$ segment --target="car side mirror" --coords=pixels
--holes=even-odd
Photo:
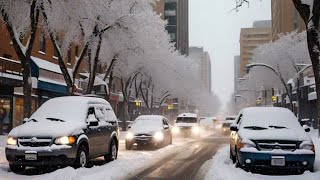
[[[96,117],[93,115],[89,115],[87,119],[87,126],[89,127],[96,126],[100,125],[99,124],[98,118],[97,120]]]
[[[23,124],[27,123],[29,120],[29,118],[24,118],[23,120]]]
[[[304,128],[305,132],[310,132],[310,127],[306,125],[303,125],[303,130]]]
[[[237,132],[239,130],[237,125],[233,124],[230,126],[230,131],[234,131]]]
[[[164,125],[164,129],[169,129],[170,128],[169,125]]]

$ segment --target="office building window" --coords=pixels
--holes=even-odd
[[[45,33],[43,32],[41,32],[40,37],[40,46],[39,51],[43,52],[44,54],[46,51],[46,40]]]

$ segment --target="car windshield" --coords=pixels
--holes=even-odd
[[[88,107],[86,104],[78,102],[58,100],[50,100],[45,103],[32,115],[30,119],[33,119],[39,122],[51,121],[58,122],[85,122],[87,114]],[[77,103],[76,107],[75,103]]]
[[[298,123],[297,119],[292,112],[286,109],[268,108],[255,108],[251,110],[249,110],[244,112],[242,119],[241,128],[256,130],[271,129],[294,129],[301,128],[300,124]]]
[[[197,118],[187,117],[178,117],[176,123],[197,123]]]
[[[162,120],[156,119],[138,119],[133,122],[133,123],[130,130],[132,131],[139,132],[145,132],[158,131],[163,129],[163,125]]]

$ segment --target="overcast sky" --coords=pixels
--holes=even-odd
[[[271,20],[271,0],[251,0],[250,5],[242,8],[237,12],[229,12],[235,5],[235,0],[189,0],[189,10],[190,46],[203,46],[210,54],[212,66],[212,89],[220,98],[224,103],[228,101],[233,90],[233,79],[234,69],[233,64],[234,60],[234,56],[240,54],[239,37],[241,28],[246,27],[251,27],[253,22],[256,20]]]

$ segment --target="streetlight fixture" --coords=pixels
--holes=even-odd
[[[290,108],[293,112],[293,105],[291,93],[290,93],[288,88],[287,85],[287,84],[282,77],[282,75],[278,72],[271,66],[267,64],[263,63],[250,63],[252,64],[247,64],[246,67],[246,72],[249,73],[251,68],[261,66],[259,67],[264,67],[268,69],[269,69],[274,72],[274,73],[279,79],[285,88],[287,94],[290,102]],[[278,68],[279,70],[279,67]]]
[[[235,102],[237,98],[240,98],[245,100],[247,108],[249,106],[248,101],[244,96],[240,95],[235,95]]]

